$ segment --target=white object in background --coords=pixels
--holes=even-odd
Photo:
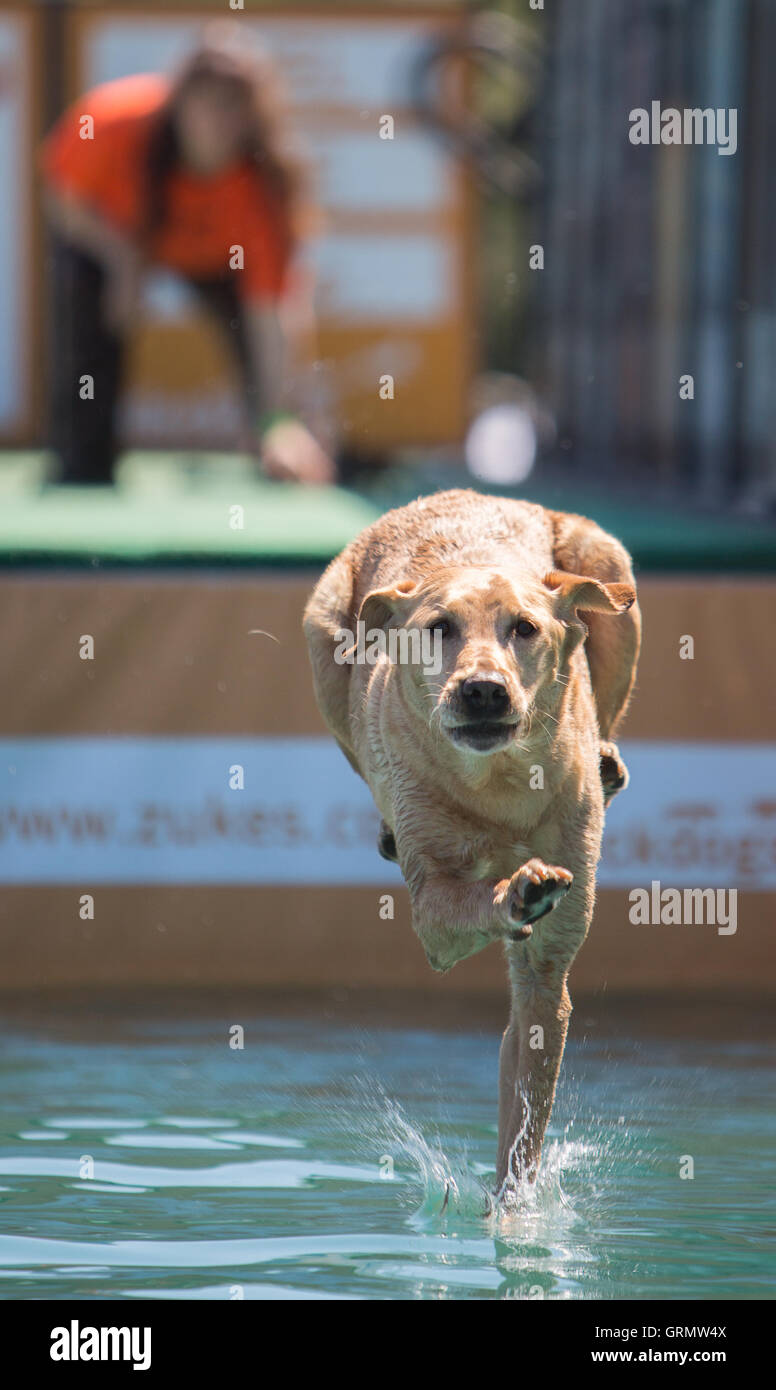
[[[530,474],[536,457],[537,439],[533,421],[529,412],[518,404],[502,403],[487,408],[472,422],[465,443],[465,456],[468,469],[475,477],[487,482],[506,485],[523,482]]]

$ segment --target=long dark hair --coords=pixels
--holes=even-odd
[[[294,242],[317,227],[319,219],[312,197],[309,165],[291,136],[285,95],[276,66],[263,48],[237,43],[232,26],[222,21],[205,27],[201,41],[174,75],[168,96],[154,122],[147,149],[146,164],[147,187],[146,212],[142,233],[144,241],[151,239],[163,223],[166,213],[166,193],[169,176],[179,167],[181,157],[175,123],[176,108],[183,94],[202,80],[216,80],[233,85],[245,94],[251,115],[251,127],[245,143],[244,157],[254,165],[266,188],[277,201],[278,210]]]

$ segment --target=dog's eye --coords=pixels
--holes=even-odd
[[[513,626],[512,630],[514,634],[522,638],[530,638],[537,630],[536,626],[528,620],[524,619],[519,619]]]
[[[453,629],[449,620],[445,619],[433,620],[428,624],[428,629],[442,638],[449,637]]]

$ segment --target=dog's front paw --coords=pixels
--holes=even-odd
[[[507,918],[509,939],[515,942],[527,939],[532,933],[532,923],[549,913],[570,889],[573,883],[573,875],[567,870],[559,866],[549,866],[540,858],[531,858],[511,878],[502,899],[502,906]]]
[[[604,792],[604,801],[605,807],[617,793],[627,787],[629,780],[629,773],[620,755],[617,745],[612,742],[600,742],[600,774]]]

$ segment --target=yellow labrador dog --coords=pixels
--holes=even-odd
[[[620,543],[589,520],[522,502],[455,490],[427,497],[388,513],[358,536],[325,571],[307,606],[304,623],[321,715],[351,764],[369,785],[383,819],[379,847],[384,856],[397,859],[410,892],[413,924],[432,967],[441,972],[496,941],[504,944],[511,985],[511,1017],[500,1048],[498,1187],[504,1197],[522,1180],[534,1180],[552,1105],[571,1011],[566,976],[590,926],[606,801],[628,782],[612,736],[632,691],[640,642],[640,618],[629,556]]]

